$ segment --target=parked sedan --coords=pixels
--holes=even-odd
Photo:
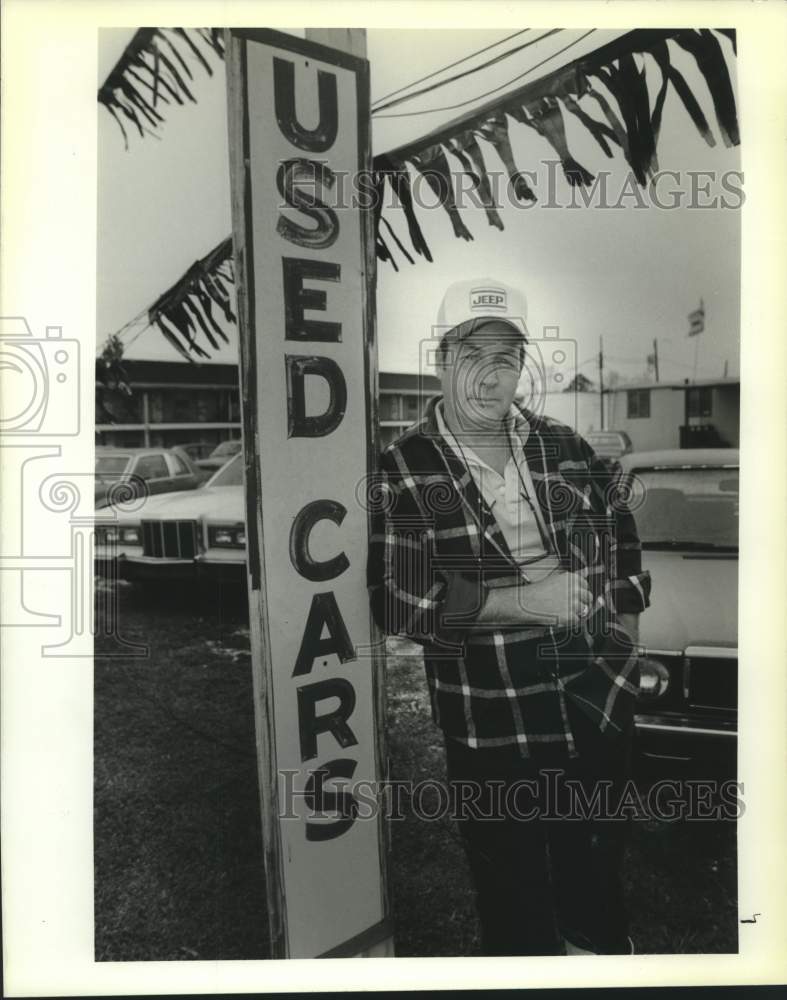
[[[595,431],[589,431],[584,435],[585,439],[599,457],[603,459],[617,461],[624,455],[630,453],[633,449],[632,443],[627,433],[623,431],[613,430],[599,430]]]
[[[175,493],[147,498],[138,510],[124,511],[118,507],[116,522],[96,527],[96,561],[101,568],[109,560],[116,559],[119,576],[128,580],[204,579],[214,577],[240,582],[245,581],[246,549],[242,455],[237,455],[204,485],[187,494]]]
[[[95,508],[106,507],[111,498],[111,492],[115,484],[123,483],[138,495],[160,493],[195,489],[199,484],[201,477],[188,455],[179,448],[125,448],[100,446],[95,449]]]
[[[206,458],[201,458],[196,462],[199,468],[211,474],[220,468],[233,456],[238,454],[241,451],[242,443],[240,439],[232,439],[220,443],[214,449]]]
[[[708,764],[714,762],[726,768],[734,766],[737,728],[738,639],[737,625],[739,457],[735,449],[688,449],[631,454],[621,457],[622,477],[632,487],[636,521],[642,545],[643,566],[651,572],[653,594],[651,606],[640,618],[640,642],[645,652],[640,662],[641,680],[640,708],[636,719],[638,746],[643,758],[655,761]]]
[[[202,442],[194,442],[178,445],[189,457],[195,463],[209,456],[216,446],[212,443]]]

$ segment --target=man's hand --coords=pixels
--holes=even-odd
[[[587,584],[587,571],[573,573],[557,570],[545,579],[534,584],[524,584],[490,590],[487,599],[476,620],[480,623],[504,625],[531,624],[547,624],[559,627],[571,627],[589,614],[592,606],[592,596]]]
[[[572,573],[563,571],[556,571],[544,580],[520,589],[520,603],[527,611],[536,616],[538,620],[555,624],[559,627],[576,625],[577,621],[589,615],[592,603],[592,596],[587,584],[587,571]]]

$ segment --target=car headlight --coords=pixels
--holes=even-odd
[[[670,684],[670,675],[666,666],[657,660],[647,657],[640,657],[638,662],[640,677],[639,685],[640,689],[638,697],[640,701],[655,701],[666,693]]]
[[[208,535],[209,547],[240,548],[245,548],[246,542],[246,535],[245,526],[242,522],[237,524],[217,525],[209,526]]]
[[[127,526],[112,525],[114,526],[104,526],[96,528],[96,539],[98,543],[104,545],[117,543],[122,544],[141,545],[141,530],[139,525]]]

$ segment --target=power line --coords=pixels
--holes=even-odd
[[[388,108],[397,106],[441,87],[448,85],[482,70],[512,56],[565,29],[553,29],[538,37],[526,42],[494,57],[486,62],[428,86],[417,91],[384,104],[378,104],[373,110],[373,114]]]
[[[139,333],[143,332],[146,327],[150,325],[148,318],[148,309],[145,308],[125,323],[118,329],[108,334],[105,339],[112,337],[121,337],[128,333],[131,329],[144,321],[143,329]]]
[[[486,92],[475,96],[467,100],[453,105],[419,111],[377,115],[378,119],[412,117],[444,111],[450,111],[462,108],[508,87],[514,83],[538,69],[546,63],[562,54],[575,45],[580,43],[598,29],[590,29],[579,38],[571,42],[559,50],[505,83]]]
[[[373,107],[388,99],[397,95],[421,83],[433,78],[441,73],[451,69],[481,54],[518,36],[531,30],[528,28],[514,33],[479,50],[475,51],[460,59],[437,70],[394,91],[387,94],[373,102]]]
[[[148,309],[145,308],[115,331],[107,334],[102,343],[105,345],[112,337],[121,338],[132,330],[132,328],[142,323],[142,327],[136,333],[131,340],[125,343],[125,348],[131,346],[150,326],[148,315]]]
[[[126,350],[132,346],[147,329],[151,327],[149,320],[136,334],[135,336],[128,341],[125,345]]]

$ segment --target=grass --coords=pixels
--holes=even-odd
[[[267,958],[267,925],[255,759],[247,608],[239,594],[201,595],[186,588],[137,592],[123,583],[118,587],[120,632],[124,639],[148,644],[150,656],[138,659],[119,657],[112,639],[97,640],[95,675],[95,945],[98,961]],[[720,953],[737,951],[735,824],[672,822],[634,822],[626,872],[633,934],[641,953]],[[424,821],[411,814],[392,824],[391,885],[398,956],[455,956],[477,954],[478,932],[466,863],[457,832],[448,820]],[[393,777],[413,782],[444,777],[442,739],[430,719],[423,667],[412,646],[392,640],[388,664],[388,745]]]

